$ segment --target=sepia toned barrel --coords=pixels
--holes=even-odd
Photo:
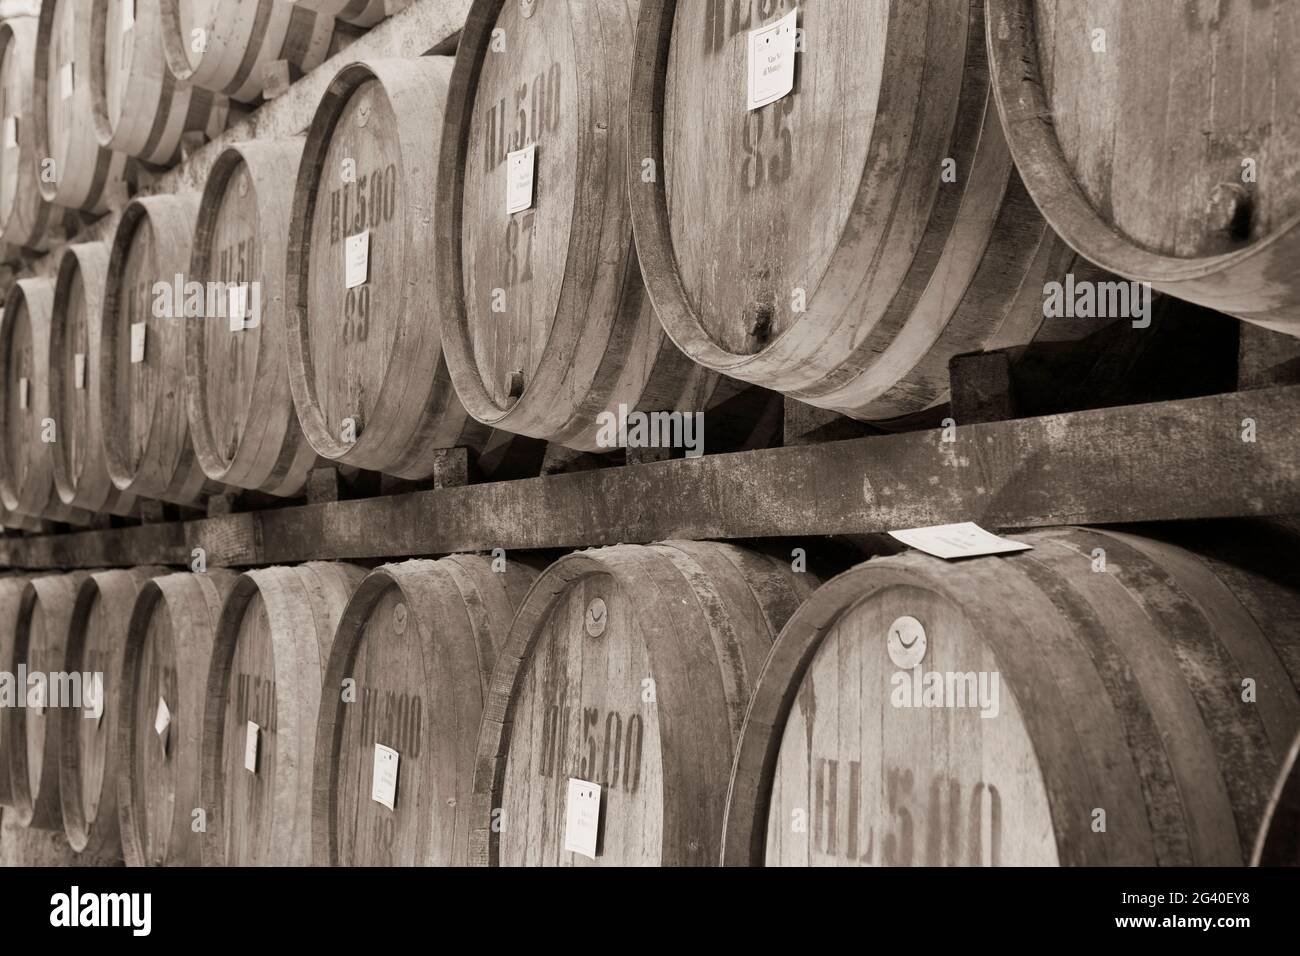
[[[27,579],[21,592],[8,670],[14,677],[16,691],[22,695],[21,705],[13,708],[6,721],[3,745],[9,752],[10,802],[8,811],[23,825],[37,829],[62,830],[59,734],[63,711],[80,716],[98,697],[99,689],[83,681],[84,675],[68,673],[64,665],[69,622],[78,588],[86,576],[84,572],[35,576]]]
[[[494,666],[515,612],[537,572],[515,558],[456,555],[435,561],[417,560],[377,567],[359,585],[339,624],[325,677],[317,735],[312,834],[315,865],[465,865],[469,859],[471,827],[477,826],[472,792],[477,736]],[[395,752],[387,805],[374,798],[381,771],[377,747]]]
[[[298,0],[300,6],[320,14],[326,15],[359,27],[369,27],[409,6],[412,0]]]
[[[633,54],[634,5],[618,2],[520,4],[501,0],[477,0],[471,9],[458,48],[441,137],[436,213],[438,293],[447,363],[461,401],[480,422],[585,451],[608,449],[598,416],[623,410],[704,412],[719,400],[716,390],[733,388],[686,358],[663,334],[640,280],[627,199],[625,147],[629,63]],[[533,180],[519,212],[508,212],[511,153],[535,148]]]
[[[294,196],[287,258],[290,380],[299,420],[310,443],[323,458],[416,480],[431,475],[440,449],[461,446],[479,449],[488,441],[490,431],[470,418],[456,397],[443,362],[438,324],[430,310],[438,308],[431,276],[436,157],[439,125],[431,120],[442,108],[452,64],[447,57],[359,62],[345,67],[327,88],[308,132]],[[358,251],[350,277],[345,254],[350,247]]]
[[[1241,865],[1248,861],[1280,765],[1300,723],[1300,579],[1294,534],[1258,541],[1249,564],[1129,534],[1066,528],[1014,535],[1033,550],[950,563],[916,552],[870,561],[828,582],[791,618],[765,665],[747,714],[729,793],[723,863],[746,865]]]
[[[333,18],[315,15],[303,4],[274,0],[158,0],[163,49],[168,67],[175,78],[202,89],[222,94],[242,103],[253,103],[260,97],[270,78],[284,61],[291,81],[321,64],[328,53],[334,29]]]
[[[227,599],[218,626],[208,682],[203,746],[202,799],[211,816],[201,850],[205,866],[306,866],[312,863],[312,799],[317,720],[324,676],[337,625],[352,594],[366,572],[359,566],[343,563],[311,562],[293,568],[277,567],[251,571],[239,577]]]
[[[216,307],[206,319],[184,323],[188,418],[196,455],[207,477],[225,484],[289,497],[300,492],[317,457],[298,425],[284,357],[288,336],[285,320],[285,265],[287,233],[283,227],[289,216],[302,138],[273,142],[253,142],[227,147],[209,173],[200,206],[188,278],[204,287]]]
[[[1252,857],[1252,864],[1258,866],[1300,866],[1300,734],[1298,734],[1283,764],[1264,818]]]
[[[6,509],[0,500],[0,528],[12,531],[40,531],[43,527],[42,520]]]
[[[781,626],[819,581],[809,573],[794,572],[787,561],[723,543],[674,541],[651,546],[618,546],[574,553],[552,564],[531,589],[498,656],[478,743],[472,862],[491,865],[717,865],[728,774],[751,686]],[[567,850],[570,795],[574,782],[599,785],[595,859]]]
[[[50,446],[52,470],[57,493],[61,503],[93,512],[130,516],[137,510],[137,498],[114,487],[108,472],[104,447],[100,387],[103,302],[110,248],[104,243],[77,243],[66,246],[61,254],[54,292],[48,364],[50,415],[59,426],[59,440]]]
[[[12,814],[0,806],[0,868],[11,867],[93,866],[97,867],[120,866],[122,862],[73,852],[62,832],[32,829],[22,826]]]
[[[28,577],[22,574],[0,576],[0,670],[14,672],[14,642]],[[10,773],[9,720],[16,711],[17,697],[0,708],[0,806],[12,806],[14,799]],[[26,688],[23,687],[21,700],[25,701]],[[19,690],[16,686],[13,693],[18,694]]]
[[[208,322],[206,297],[188,295],[185,285],[198,202],[195,196],[161,195],[134,199],[123,212],[112,242],[103,305],[100,366],[100,397],[104,442],[109,473],[118,490],[184,505],[194,505],[221,486],[207,481],[193,450],[186,413],[185,350],[186,324]]]
[[[0,366],[3,370],[3,400],[0,404],[0,497],[7,509],[34,517],[86,524],[91,516],[85,511],[64,505],[55,491],[52,462],[55,446],[67,436],[60,435],[59,421],[50,417],[49,366],[49,346],[54,282],[44,278],[29,278],[16,281],[0,321]]]
[[[177,80],[168,68],[163,53],[159,0],[94,0],[90,11],[92,56],[88,72],[96,137],[101,145],[156,165],[170,165],[180,159],[183,135],[196,132],[209,139],[216,138],[241,111],[232,112],[228,97]]]
[[[98,858],[122,860],[122,853],[117,804],[118,755],[116,744],[120,714],[114,705],[123,692],[121,681],[128,626],[136,599],[145,581],[167,572],[158,566],[96,571],[82,578],[77,588],[68,626],[64,669],[69,673],[87,675],[95,682],[96,695],[79,710],[66,709],[59,712],[59,791],[63,828],[72,849]]]
[[[1228,10],[1214,5],[1076,4],[1031,0],[988,0],[989,56],[1006,137],[1030,193],[1054,229],[1085,257],[1114,272],[1277,331],[1300,336],[1300,280],[1293,266],[1300,252],[1300,193],[1291,156],[1300,128],[1295,112],[1275,108],[1300,93],[1300,78],[1276,47],[1300,28],[1300,9],[1285,0],[1260,0]]]
[[[227,570],[211,569],[205,572],[172,574],[151,579],[142,586],[129,622],[122,665],[116,743],[118,802],[122,847],[127,866],[198,866],[201,861],[201,832],[210,822],[210,811],[201,804],[200,773],[206,682],[220,610],[236,576]]]
[[[692,359],[719,372],[858,419],[880,421],[922,411],[947,401],[948,361],[953,355],[1028,343],[1043,320],[1046,282],[1062,279],[1074,257],[1044,224],[1016,174],[993,104],[984,48],[983,3],[978,0],[939,0],[933,3],[798,3],[788,0],[699,3],[647,0],[639,5],[636,58],[631,73],[627,169],[637,249],[649,294],[667,334]],[[750,111],[748,37],[758,28],[790,29],[784,18],[794,13],[803,51],[792,54],[793,91]]]
[[[33,83],[38,20],[34,17],[12,17],[0,23],[0,238],[15,247],[41,251],[48,247],[50,238],[61,238],[64,231],[75,226],[77,219],[71,211],[52,206],[42,196],[38,181],[38,161],[34,117]]]
[[[36,155],[40,169],[38,179],[41,197],[56,205],[98,214],[107,210],[110,194],[126,189],[127,155],[101,147],[96,139],[90,82],[92,57],[90,8],[85,0],[48,0],[42,3],[34,62],[33,127]]]

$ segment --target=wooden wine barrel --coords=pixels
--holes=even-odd
[[[238,108],[232,113],[229,98],[175,79],[167,67],[163,52],[159,0],[94,0],[90,11],[92,55],[89,73],[95,133],[100,145],[156,165],[170,165],[180,159],[182,138],[186,133],[197,132],[212,140],[224,130],[228,122],[242,115]]]
[[[4,502],[0,501],[0,528],[15,531],[30,531],[37,532],[43,529],[44,525],[41,520],[16,512],[10,511],[2,506]]]
[[[212,321],[193,312],[207,312],[207,305],[186,297],[184,286],[198,204],[197,196],[160,195],[134,199],[124,210],[112,242],[103,305],[100,366],[100,397],[104,442],[109,473],[117,489],[152,498],[191,506],[223,486],[207,481],[192,446],[185,407],[185,325]]]
[[[1275,788],[1268,805],[1252,857],[1252,866],[1300,866],[1300,734],[1298,734],[1282,766]]]
[[[298,0],[300,5],[319,14],[332,17],[358,27],[370,27],[409,6],[412,0]]]
[[[59,793],[64,831],[73,850],[98,858],[122,860],[122,851],[117,804],[118,754],[116,743],[120,714],[114,705],[122,691],[122,667],[128,627],[136,599],[145,582],[167,571],[158,566],[93,572],[81,580],[77,589],[68,627],[64,669],[69,672],[100,674],[102,710],[92,704],[89,717],[82,711],[66,710],[59,713]]]
[[[48,365],[50,415],[60,427],[59,441],[50,446],[53,476],[58,497],[63,504],[94,512],[128,516],[137,512],[137,498],[116,488],[109,476],[104,448],[100,389],[103,304],[109,254],[107,243],[75,243],[65,247],[60,257],[52,309]]]
[[[365,61],[346,66],[329,85],[309,129],[296,184],[287,257],[290,380],[298,417],[309,442],[324,459],[417,480],[431,475],[440,450],[455,446],[483,448],[490,430],[472,420],[456,397],[442,357],[431,271],[434,239],[432,217],[439,124],[430,121],[442,108],[451,67],[450,58],[433,56],[402,60]],[[362,283],[346,288],[345,249],[355,236],[369,248]]]
[[[14,642],[28,576],[19,574],[0,578],[0,669],[13,672]],[[10,767],[10,754],[8,721],[17,709],[13,707],[0,707],[0,806],[10,806],[14,801]]]
[[[221,568],[204,572],[172,574],[154,578],[142,586],[129,622],[121,674],[116,746],[118,801],[122,846],[127,866],[201,864],[201,828],[211,825],[211,810],[201,803],[201,758],[206,682],[220,610],[236,575]]]
[[[277,142],[240,144],[226,148],[213,166],[203,193],[196,228],[189,278],[202,284],[219,283],[216,314],[204,321],[185,323],[188,417],[197,459],[208,477],[225,484],[290,497],[300,492],[317,458],[297,421],[285,358],[287,333],[284,318],[287,232],[282,228],[291,210],[295,172],[302,150],[301,137]],[[243,288],[243,301],[231,301],[228,285]],[[241,306],[249,315],[238,318]]]
[[[98,214],[107,210],[109,195],[124,190],[128,171],[126,154],[100,147],[95,134],[90,80],[92,55],[90,13],[83,0],[46,0],[42,3],[35,54],[33,98],[33,132],[39,172],[38,180],[41,197],[56,205]]]
[[[62,831],[59,763],[62,710],[81,718],[85,704],[91,699],[80,675],[74,677],[65,669],[65,653],[69,624],[77,590],[86,575],[83,571],[37,576],[26,579],[19,601],[9,670],[24,693],[26,705],[13,708],[7,719],[3,746],[9,750],[10,812],[24,826]],[[25,672],[26,683],[18,678]]]
[[[749,707],[730,787],[722,861],[742,865],[1238,865],[1247,861],[1280,763],[1300,723],[1300,569],[1294,564],[1296,537],[1254,553],[1255,565],[1234,565],[1166,543],[1119,533],[1067,528],[1014,535],[1034,550],[950,563],[916,552],[870,561],[828,582],[791,618],[764,667]]]
[[[3,400],[0,404],[0,497],[7,509],[34,517],[85,524],[91,517],[86,511],[64,505],[57,494],[52,473],[53,448],[67,436],[60,433],[59,422],[50,416],[49,371],[49,344],[54,282],[44,278],[19,279],[14,285],[0,321],[0,366],[3,370]]]
[[[859,419],[877,421],[921,411],[947,400],[947,361],[954,355],[1027,343],[1043,320],[1046,282],[1062,279],[1074,257],[1046,226],[1019,180],[993,107],[984,49],[983,3],[978,0],[940,0],[934,3],[860,3],[849,0],[797,5],[803,40],[792,93],[748,111],[748,31],[774,24],[797,7],[792,1],[726,5],[647,0],[639,5],[636,57],[631,75],[627,169],[637,248],[650,297],[668,334],[693,360],[720,372]]]
[[[74,213],[49,204],[42,197],[38,182],[38,159],[34,127],[33,84],[38,19],[34,17],[16,17],[0,22],[0,238],[15,248],[42,251],[47,248],[51,237],[59,237],[78,222]]]
[[[268,81],[268,71],[275,71],[280,60],[287,62],[290,81],[322,64],[328,53],[334,29],[333,18],[315,15],[303,4],[272,0],[159,0],[163,48],[168,68],[176,78],[202,89],[220,93],[244,104],[257,101]]]
[[[1055,230],[1085,257],[1121,275],[1151,282],[1153,287],[1279,331],[1300,336],[1300,280],[1293,265],[1300,254],[1300,178],[1289,157],[1300,128],[1295,111],[1275,110],[1274,104],[1300,95],[1300,79],[1274,44],[1300,30],[1300,9],[1284,0],[1259,0],[1229,14],[1213,6],[1117,4],[1102,7],[1031,0],[989,0],[989,52],[999,108],[1013,154],[1030,193]]]
[[[46,867],[59,866],[102,867],[121,866],[121,861],[95,857],[89,854],[77,854],[71,848],[62,832],[32,829],[22,826],[14,816],[0,808],[0,868],[11,867]]]
[[[786,561],[726,544],[675,541],[651,546],[618,546],[570,554],[553,564],[532,587],[498,656],[479,738],[471,860],[487,865],[716,865],[727,779],[751,684],[784,622],[819,581],[810,573],[795,573]],[[594,862],[565,849],[567,800],[571,779],[599,785],[601,830]]]
[[[604,411],[705,411],[718,403],[719,378],[686,359],[663,334],[642,284],[633,241],[625,177],[625,121],[634,21],[629,4],[604,2],[577,5],[476,0],[458,44],[441,137],[436,213],[438,299],[443,309],[443,343],[450,372],[464,406],[481,422],[585,451],[607,450],[597,417]],[[508,152],[536,146],[533,202],[523,211],[507,213]],[[494,35],[507,37],[507,54],[490,51]]]
[[[316,865],[465,865],[469,857],[471,827],[475,825],[472,787],[477,736],[493,668],[515,612],[537,573],[525,563],[509,557],[500,571],[484,556],[456,555],[435,561],[417,560],[379,567],[362,580],[339,623],[324,683],[316,741],[312,852]],[[397,751],[396,784],[391,810],[373,798],[377,744]]]
[[[292,568],[277,567],[251,571],[239,577],[225,604],[218,626],[208,680],[202,763],[202,799],[212,817],[201,848],[205,866],[306,866],[312,864],[312,794],[317,721],[322,685],[337,624],[353,592],[367,571],[346,563],[312,562]]]

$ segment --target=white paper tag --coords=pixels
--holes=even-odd
[[[60,72],[60,80],[61,98],[66,100],[72,97],[74,90],[74,63],[71,60],[62,66]]]
[[[891,536],[907,545],[940,558],[949,559],[1031,550],[1032,546],[997,536],[970,522],[890,532]]]
[[[25,377],[20,377],[18,381],[19,399],[19,408],[26,411],[29,407],[29,379]]]
[[[568,784],[564,849],[592,859],[596,859],[601,789],[600,785],[570,777]]]
[[[76,353],[74,356],[74,388],[78,390],[84,390],[86,386],[86,357],[84,353]]]
[[[135,22],[135,0],[123,0],[122,7],[122,32],[125,33],[133,27]]]
[[[533,197],[536,151],[536,143],[517,151],[509,152],[507,156],[507,215],[528,209],[533,205]]]
[[[260,728],[254,721],[248,721],[247,725],[244,758],[244,765],[246,770],[255,774],[257,770],[259,738]]]
[[[242,331],[245,327],[245,318],[247,314],[247,286],[241,283],[228,287],[229,331]]]
[[[143,363],[145,356],[147,326],[145,322],[131,323],[130,336],[130,363],[135,364]]]
[[[345,287],[349,289],[362,285],[368,280],[369,230],[356,235],[347,237],[345,244]]]
[[[372,799],[390,809],[394,810],[399,761],[398,751],[376,743],[375,747],[374,766],[372,785]]]
[[[10,115],[5,117],[3,127],[3,144],[4,148],[12,148],[17,146],[17,116]]]
[[[750,31],[748,35],[748,76],[747,93],[748,109],[752,110],[769,104],[789,94],[793,90],[796,47],[797,8],[774,23]]]
[[[164,699],[160,697],[158,703],[155,720],[155,729],[156,733],[160,738],[164,735],[170,725],[171,719],[170,711]]]

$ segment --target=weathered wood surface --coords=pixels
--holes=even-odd
[[[317,722],[325,670],[339,619],[366,570],[346,563],[311,562],[291,568],[275,567],[251,571],[237,578],[218,621],[204,712],[201,797],[210,821],[201,843],[203,863],[209,866],[307,866],[312,862],[312,801]]]
[[[1062,527],[1016,535],[1033,550],[950,563],[916,552],[871,561],[833,579],[799,608],[769,656],[748,709],[729,794],[723,863],[746,865],[1182,865],[1241,865],[1249,861],[1278,774],[1300,722],[1300,572],[1296,534],[1264,523],[1208,528],[1195,553],[1150,537]]]
[[[488,484],[438,489],[391,498],[333,502],[176,524],[26,538],[0,537],[0,566],[37,568],[172,563],[190,565],[192,548],[203,547],[209,564],[251,564],[436,554],[488,549],[571,548],[682,537],[696,539],[867,533],[969,520],[993,529],[1300,513],[1300,431],[1295,428],[1300,386],[958,427],[955,442],[946,444],[937,430],[655,463]],[[1241,440],[1247,427],[1253,427],[1255,442]]]
[[[1300,273],[1293,267],[1300,252],[1300,200],[1293,159],[1300,133],[1295,111],[1286,106],[1300,89],[1294,57],[1282,53],[1300,31],[1300,8],[1286,0],[1261,0],[1232,7],[1131,3],[1093,4],[1038,0],[988,0],[989,52],[997,102],[1013,155],[1032,197],[1059,234],[1087,258],[1116,273],[1151,282],[1156,288],[1289,334],[1300,334]]]
[[[1282,766],[1262,824],[1252,857],[1252,864],[1262,866],[1300,866],[1300,734],[1298,734]]]
[[[394,14],[408,6],[414,0],[297,0],[300,6],[360,27],[371,27],[387,16]]]

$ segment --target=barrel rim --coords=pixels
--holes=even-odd
[[[6,808],[23,827],[30,827],[35,817],[36,797],[30,790],[27,766],[27,723],[25,717],[26,707],[13,708],[4,724],[8,738],[2,743],[8,750],[9,782],[12,801]],[[20,656],[26,658],[30,645],[30,619],[38,595],[33,585],[35,575],[22,581],[10,659],[17,661]]]
[[[36,16],[14,16],[0,22],[0,68],[12,50],[24,61],[34,61],[36,39],[35,29],[40,19]],[[7,217],[0,208],[0,238],[13,243],[8,237],[9,230],[15,227],[20,216],[19,186],[23,185],[23,170],[34,170],[35,147],[31,137],[21,136],[19,143],[19,152],[16,163],[14,196]],[[27,125],[32,125],[34,74],[24,67],[29,64],[22,61],[19,65],[20,79],[20,106],[26,108],[17,115],[28,115]],[[31,233],[14,243],[22,249],[41,239],[35,224]],[[32,49],[23,51],[18,31],[21,22],[24,33],[30,32]],[[35,198],[38,209],[48,204],[37,188]]]
[[[89,81],[91,116],[97,141],[101,147],[108,147],[115,135],[108,112],[107,95],[107,75],[105,54],[107,23],[107,0],[92,0],[91,12]]]
[[[57,6],[63,0],[42,0],[39,15],[32,84],[32,127],[34,139],[34,155],[49,157],[48,112],[48,95],[49,45]],[[43,177],[36,176],[40,197],[47,202],[53,202],[57,196],[57,183],[46,183]]]
[[[165,65],[175,79],[179,81],[191,81],[198,70],[190,64],[182,39],[182,26],[179,8],[179,0],[158,0],[159,6],[158,15]]]
[[[1284,820],[1296,814],[1295,806],[1288,809],[1286,801],[1288,790],[1300,790],[1300,731],[1296,736],[1284,758],[1280,763],[1278,778],[1265,806],[1260,822],[1258,834],[1249,859],[1249,866],[1285,865],[1285,861],[1269,859],[1268,852],[1271,848],[1269,838],[1275,820]]]
[[[28,287],[35,289],[37,283],[50,281],[37,277],[25,277],[16,281],[0,314],[0,370],[6,369],[19,306],[28,314],[28,322],[31,323]],[[8,418],[6,394],[0,403],[0,501],[6,510],[13,512],[26,513],[19,508],[21,502],[13,483],[12,472],[8,459],[7,442],[1,437],[7,434],[10,425]],[[6,382],[5,393],[12,383]]]
[[[987,0],[988,21],[999,23],[1000,30],[987,30],[988,58],[996,102],[1017,168],[1038,209],[1057,233],[1077,252],[1111,272],[1139,281],[1147,281],[1160,290],[1180,295],[1179,284],[1218,279],[1248,261],[1281,266],[1300,257],[1300,212],[1276,226],[1271,233],[1233,252],[1188,258],[1157,253],[1129,239],[1104,221],[1076,184],[1050,123],[1043,118],[1052,116],[1042,84],[1032,0]],[[1240,296],[1245,290],[1230,286],[1225,297],[1230,300]],[[1201,294],[1199,300],[1214,306],[1211,296]],[[1233,312],[1228,301],[1218,306]]]

